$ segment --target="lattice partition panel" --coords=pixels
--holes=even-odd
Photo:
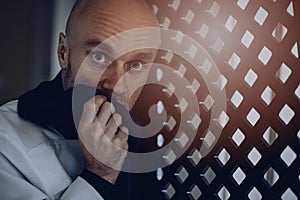
[[[162,199],[278,199],[291,200],[300,198],[300,103],[300,65],[299,56],[300,34],[300,2],[296,0],[197,0],[148,0],[163,27],[179,31],[193,38],[205,48],[216,64],[222,75],[216,80],[217,86],[226,91],[227,103],[227,109],[219,115],[220,124],[223,128],[222,134],[212,150],[206,157],[202,158],[198,150],[203,141],[204,135],[209,123],[211,112],[207,100],[209,93],[203,77],[197,75],[187,61],[179,57],[169,55],[170,52],[161,52],[160,61],[176,70],[181,71],[196,91],[200,105],[201,121],[198,130],[198,134],[193,143],[186,153],[168,167],[157,170],[157,184],[162,194]],[[172,131],[176,131],[177,125],[180,115],[176,108],[181,103],[188,108],[189,102],[181,102],[163,88],[153,86],[152,91],[154,95],[144,94],[141,99],[143,103],[136,107],[145,107],[145,102],[159,102],[163,104],[168,112],[169,120],[165,129],[147,144],[162,146],[173,140]],[[188,134],[179,141],[184,144],[188,139]],[[207,139],[212,141],[217,138],[213,134]]]

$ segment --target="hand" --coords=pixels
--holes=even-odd
[[[122,122],[122,117],[116,111],[113,105],[109,102],[107,102],[105,97],[98,95],[84,103],[83,113],[78,128],[79,140],[85,157],[86,167],[89,170],[113,184],[114,184],[124,163],[127,154],[128,146],[128,129],[124,127],[119,128]]]

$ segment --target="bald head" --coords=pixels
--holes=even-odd
[[[96,20],[100,23],[105,23],[106,19],[108,22],[110,19],[112,24],[113,22],[117,32],[121,32],[129,29],[147,27],[158,27],[159,24],[151,9],[147,3],[143,0],[81,0],[77,0],[74,5],[68,18],[65,32],[67,37],[71,38],[72,34],[77,26],[81,26],[79,22],[83,19],[92,20]],[[103,20],[102,22],[99,20]]]

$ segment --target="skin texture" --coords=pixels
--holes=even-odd
[[[107,57],[117,54],[116,50],[133,44],[137,41],[145,41],[145,38],[139,38],[143,33],[133,38],[127,38],[120,44],[111,44],[106,52],[94,50],[96,46],[107,39],[121,32],[137,28],[152,27],[158,27],[158,22],[148,5],[142,0],[82,0],[77,2],[76,6],[69,19],[66,34],[60,33],[59,38],[59,43],[57,51],[60,65],[62,69],[62,78],[65,91],[69,88],[73,87],[77,74],[82,65],[86,66],[80,76],[80,82],[89,85],[105,90],[116,95],[117,101],[129,109],[133,107],[142,89],[140,88],[136,90],[136,86],[146,81],[149,71],[149,67],[143,67],[143,64],[150,63],[154,60],[155,55],[155,51],[143,49],[138,50],[127,53],[115,59],[109,60]],[[115,110],[112,104],[107,101],[105,97],[99,95],[85,103],[82,117],[78,128],[79,140],[85,156],[86,168],[101,177],[113,184],[115,183],[126,157],[128,148],[128,129],[124,127],[118,129],[122,121],[122,117]],[[104,68],[103,65],[109,63],[109,66]],[[100,155],[102,159],[97,159]],[[100,78],[99,73],[103,75]]]

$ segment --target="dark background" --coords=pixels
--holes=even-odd
[[[57,42],[58,33],[63,30],[62,26],[65,24],[66,18],[74,0],[48,0],[44,1],[36,0],[11,0],[1,2],[0,13],[0,22],[1,26],[0,39],[1,43],[0,54],[1,61],[0,68],[0,105],[16,98],[42,81],[51,79],[59,69],[55,59],[55,49]]]

